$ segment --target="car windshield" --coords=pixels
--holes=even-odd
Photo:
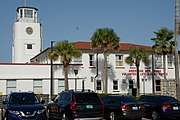
[[[25,93],[19,93],[17,94],[12,94],[10,97],[9,103],[11,104],[22,105],[34,104],[38,104],[39,102],[39,101],[36,95],[35,94]]]
[[[119,97],[117,98],[119,102],[136,102],[136,99],[129,97],[124,97],[126,96],[122,97]]]
[[[87,103],[100,104],[100,101],[97,95],[95,94],[76,94],[76,102],[79,103]]]

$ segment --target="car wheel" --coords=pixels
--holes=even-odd
[[[159,114],[155,111],[153,111],[152,114],[152,120],[160,120],[160,118]]]
[[[142,120],[142,118],[137,118],[134,120]]]
[[[52,119],[49,108],[47,108],[47,120],[52,120]]]
[[[9,120],[6,116],[1,120]]]
[[[117,120],[117,117],[115,112],[110,112],[109,116],[110,120]]]
[[[62,120],[73,120],[73,118],[68,118],[64,112],[62,115]]]

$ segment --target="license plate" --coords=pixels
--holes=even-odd
[[[179,110],[179,108],[177,107],[173,107],[173,110]]]
[[[93,109],[93,105],[86,105],[86,108],[89,109]]]
[[[132,107],[133,110],[138,110],[138,107]]]

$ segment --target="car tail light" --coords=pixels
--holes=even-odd
[[[70,106],[71,111],[72,110],[76,110],[76,97],[74,95],[73,100],[74,101]]]
[[[123,110],[129,110],[130,108],[130,106],[126,105],[124,105],[119,107]]]
[[[104,105],[101,100],[99,96],[98,97],[99,101],[101,102],[102,108],[103,109],[104,109]]]
[[[141,109],[145,109],[145,106],[144,105],[140,105],[139,108]]]
[[[165,105],[164,106],[163,104],[162,109],[165,110],[171,107],[171,105],[167,104]]]

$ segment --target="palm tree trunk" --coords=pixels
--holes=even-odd
[[[104,51],[104,69],[105,79],[104,77],[105,81],[105,84],[104,82],[105,86],[105,90],[104,88],[105,91],[103,92],[107,93],[108,91],[108,81],[107,76],[108,78],[107,73],[107,51]]]
[[[164,80],[167,80],[166,73],[166,57],[164,53],[163,58],[163,66],[164,76]]]
[[[140,86],[139,73],[139,65],[137,65],[136,68],[137,80],[137,87],[136,96],[139,97],[140,95]]]
[[[66,67],[64,67],[64,75],[65,79],[64,77],[65,81],[65,91],[68,91],[69,90],[68,81],[68,68]]]

